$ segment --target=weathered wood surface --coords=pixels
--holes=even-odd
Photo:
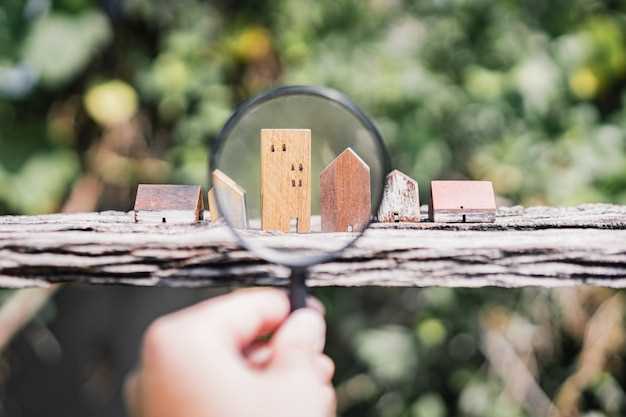
[[[499,209],[496,223],[473,224],[397,223],[376,224],[361,240],[340,259],[313,269],[310,284],[316,286],[479,286],[490,285],[510,287],[531,285],[550,286],[588,284],[626,288],[626,206],[604,205],[586,205],[573,208],[526,208],[516,207]],[[287,274],[286,269],[268,264],[236,246],[224,226],[207,224],[185,225],[134,224],[130,213],[105,212],[100,213],[36,216],[0,217],[0,286],[19,287],[60,282],[185,286],[251,284],[268,285],[283,285]],[[343,234],[312,234],[311,239],[321,246],[333,238],[342,238]],[[423,207],[422,221],[427,217]]]

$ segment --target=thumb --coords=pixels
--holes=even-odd
[[[326,326],[322,315],[313,309],[305,308],[298,310],[291,314],[275,334],[271,341],[273,352],[272,365],[280,367],[282,366],[291,367],[295,366],[312,365],[315,359],[324,350]]]

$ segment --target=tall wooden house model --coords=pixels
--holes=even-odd
[[[296,229],[298,233],[306,233],[310,231],[311,204],[311,129],[261,129],[261,228],[265,231],[274,231],[289,232],[295,220]]]

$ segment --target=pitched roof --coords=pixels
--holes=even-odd
[[[134,208],[135,211],[144,210],[149,210],[153,211],[160,210],[200,210],[202,207],[202,187],[197,185],[148,184],[140,184],[137,189],[137,193]]]
[[[370,167],[363,160],[351,147],[348,147],[343,151],[332,161],[321,171],[320,176],[324,174],[331,167],[342,160],[348,158],[352,158],[356,160],[368,171],[370,171]]]
[[[215,183],[220,182],[227,186],[237,193],[244,197],[246,191],[227,175],[222,171],[216,168],[212,173],[212,177],[213,187],[215,190]]]

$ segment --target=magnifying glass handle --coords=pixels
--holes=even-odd
[[[291,309],[292,312],[298,309],[306,307],[307,291],[306,283],[306,279],[308,275],[308,270],[303,268],[304,269],[292,269],[290,277],[290,285],[289,294]]]

